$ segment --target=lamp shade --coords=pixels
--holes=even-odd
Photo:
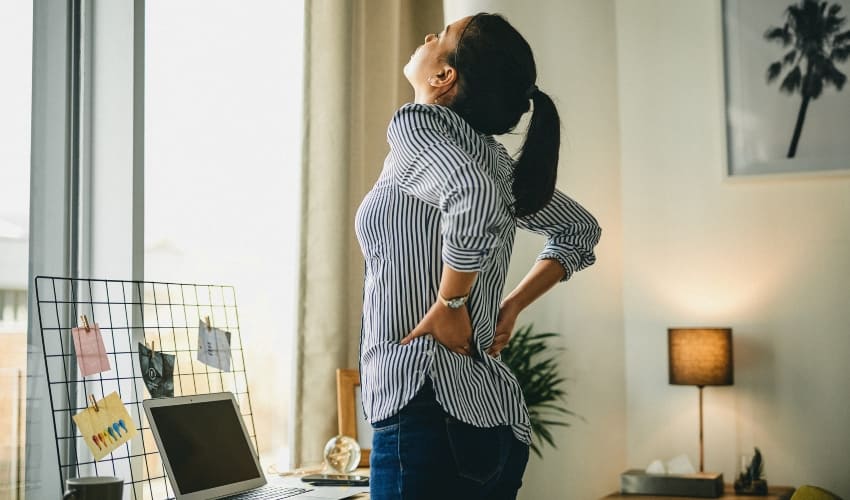
[[[731,328],[668,328],[669,383],[676,385],[694,385],[698,386],[717,385],[733,385],[733,379],[732,332]]]

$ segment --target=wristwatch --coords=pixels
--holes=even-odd
[[[445,299],[442,295],[438,293],[438,297],[441,302],[446,306],[451,309],[458,309],[462,307],[468,300],[469,294],[461,296]]]

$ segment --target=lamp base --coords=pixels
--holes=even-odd
[[[685,496],[707,498],[717,498],[723,495],[724,486],[722,473],[669,474],[649,474],[639,469],[632,469],[621,474],[621,493],[626,494]]]

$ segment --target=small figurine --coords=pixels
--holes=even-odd
[[[763,468],[764,464],[760,450],[756,447],[752,460],[745,470],[740,473],[738,478],[734,484],[735,492],[739,494],[744,493],[754,495],[767,495],[767,481],[763,479]]]

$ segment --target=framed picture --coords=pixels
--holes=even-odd
[[[361,450],[360,467],[369,467],[369,461],[372,438],[372,428],[363,411],[359,371],[352,369],[337,369],[338,433],[354,438],[360,446]]]
[[[803,173],[850,170],[850,85],[846,85],[850,67],[850,0],[724,0],[723,12],[728,176],[790,173]]]

